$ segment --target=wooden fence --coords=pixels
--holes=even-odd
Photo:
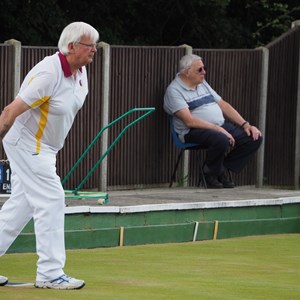
[[[207,80],[216,91],[239,111],[246,119],[260,127],[264,134],[264,143],[256,157],[240,174],[233,176],[238,185],[267,185],[299,188],[300,150],[300,119],[299,106],[300,96],[299,55],[300,27],[296,26],[272,43],[261,48],[244,50],[236,49],[229,50],[193,49],[188,46],[172,47],[154,47],[112,46],[101,42],[92,64],[88,66],[89,92],[85,105],[79,113],[66,141],[65,146],[58,156],[57,169],[59,175],[63,178],[99,131],[104,126],[129,110],[138,107],[155,107],[155,112],[134,125],[125,133],[84,186],[85,189],[108,190],[126,188],[159,187],[167,185],[178,153],[172,142],[167,117],[163,110],[163,98],[165,89],[177,73],[179,60],[185,53],[194,53],[202,57],[207,68]],[[0,45],[1,109],[11,101],[17,93],[19,85],[28,71],[45,56],[57,52],[55,47],[33,47],[23,46],[17,41],[11,40]],[[109,128],[66,183],[65,188],[71,189],[77,186],[85,175],[127,124],[139,116],[138,112]],[[195,185],[198,180],[198,172],[193,153],[186,162],[188,170],[187,185]],[[5,154],[1,148],[1,158],[5,158]]]

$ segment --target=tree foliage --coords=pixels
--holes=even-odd
[[[183,44],[188,44],[195,48],[252,48],[269,43],[275,38],[288,30],[294,20],[300,19],[300,6],[299,1],[291,0],[280,1],[260,0],[253,1],[239,0],[156,0],[149,1],[139,0],[102,0],[98,1],[84,0],[67,0],[63,1],[55,0],[1,0],[0,5],[0,14],[2,22],[2,29],[0,34],[1,42],[13,38],[19,40],[25,45],[56,46],[62,29],[69,23],[75,21],[85,21],[98,29],[102,40],[113,45],[134,45],[175,46]]]

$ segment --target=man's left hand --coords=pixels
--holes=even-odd
[[[247,134],[249,136],[251,135],[253,139],[254,140],[258,140],[261,135],[262,135],[259,129],[254,126],[253,126],[249,124],[244,127],[244,130]]]

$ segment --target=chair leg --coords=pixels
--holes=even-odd
[[[230,181],[233,182],[232,175],[229,169],[227,169],[228,176]]]
[[[201,175],[204,188],[207,189],[207,185],[204,172],[203,169],[204,165],[205,164],[201,165],[200,170]]]
[[[180,161],[183,153],[185,151],[182,149],[179,154],[174,168],[171,178],[169,186],[170,189],[172,187],[173,183],[174,182],[176,178],[176,174],[179,164]]]
[[[204,172],[203,170],[204,166],[204,163],[202,163],[201,156],[201,155],[200,151],[197,151],[197,157],[199,165],[200,174],[199,176],[198,187],[199,187],[202,180],[203,184],[203,185],[205,189],[207,189],[207,185]]]

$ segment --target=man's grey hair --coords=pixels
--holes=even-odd
[[[189,68],[190,68],[193,62],[198,60],[202,60],[202,58],[200,56],[192,54],[187,54],[180,59],[179,64],[179,72],[182,73]]]
[[[69,43],[78,43],[82,37],[82,36],[86,36],[92,39],[95,43],[97,42],[99,38],[99,34],[97,30],[90,25],[86,23],[82,22],[73,22],[66,26],[62,32],[59,40],[58,45],[59,51],[63,53],[61,54],[67,55],[69,51],[68,48]]]

